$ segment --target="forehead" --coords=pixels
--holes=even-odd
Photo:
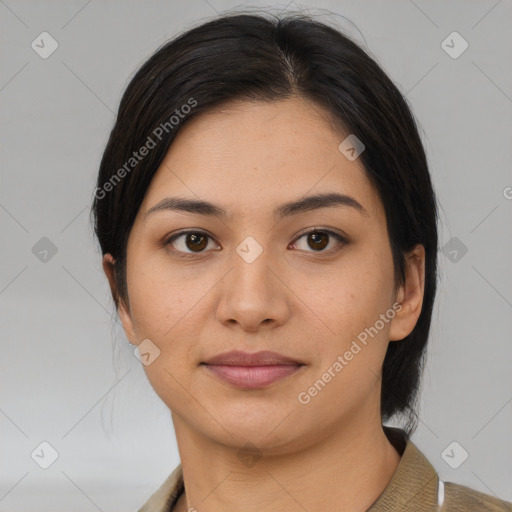
[[[253,215],[268,215],[280,204],[309,195],[334,192],[351,196],[364,206],[375,221],[381,221],[384,214],[380,200],[368,179],[360,159],[349,161],[337,146],[348,136],[331,122],[328,114],[319,105],[302,98],[295,98],[269,102],[236,101],[191,118],[182,126],[155,175],[147,192],[141,209],[143,213],[166,197],[176,196],[207,200],[224,208],[230,218]]]

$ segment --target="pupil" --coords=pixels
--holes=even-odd
[[[325,233],[313,233],[310,235],[310,239],[313,239],[313,243],[316,244],[318,244],[319,242],[319,238],[324,238],[324,242],[327,237],[327,234]],[[311,248],[321,249],[326,248],[324,247],[328,244],[322,244],[321,241],[320,242],[321,247],[313,247]]]
[[[204,242],[206,238],[202,235],[193,234],[189,234],[188,236],[187,234],[187,247],[192,250],[195,248],[200,250],[205,248],[206,244]],[[191,247],[188,242],[189,240],[193,240],[193,246]],[[203,240],[203,243],[198,242],[199,238]]]

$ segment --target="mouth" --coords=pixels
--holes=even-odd
[[[269,385],[275,382],[298,372],[304,365],[280,365],[258,366],[209,365],[205,364],[204,366],[217,377],[237,387],[247,389],[258,389]]]
[[[214,376],[236,387],[246,389],[256,389],[264,387],[298,372],[302,368],[306,366],[304,363],[274,352],[264,351],[253,354],[239,351],[234,351],[221,354],[201,363]]]

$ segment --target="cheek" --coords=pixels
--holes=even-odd
[[[141,340],[147,338],[153,341],[167,358],[166,352],[172,350],[171,361],[181,360],[184,356],[183,352],[193,350],[192,346],[187,345],[187,340],[200,338],[201,327],[204,323],[208,305],[208,293],[217,281],[214,276],[210,279],[205,275],[201,277],[186,271],[169,272],[169,266],[163,265],[157,260],[137,267],[137,259],[134,257],[132,271],[128,270],[128,289],[130,300],[132,320],[137,339]]]
[[[179,315],[183,306],[186,291],[183,287],[182,283],[168,275],[159,258],[142,248],[142,241],[138,247],[135,243],[129,258],[127,268],[127,283],[133,324],[138,337],[145,337],[157,340],[172,326],[173,319]]]
[[[358,253],[353,259],[345,261],[343,267],[332,273],[329,277],[326,291],[322,294],[317,292],[316,300],[335,317],[339,317],[340,321],[346,323],[347,317],[354,318],[358,323],[372,320],[374,316],[379,314],[383,305],[387,304],[391,291],[390,285],[392,281],[390,272],[383,260]]]
[[[349,271],[337,272],[337,277],[333,276],[325,293],[318,291],[311,299],[311,304],[321,304],[320,309],[315,311],[329,329],[318,348],[319,358],[314,370],[314,377],[309,379],[307,385],[314,387],[317,379],[328,383],[315,400],[316,410],[320,416],[331,408],[348,413],[357,409],[370,394],[374,393],[379,381],[379,375],[388,345],[388,334],[390,323],[380,321],[380,314],[385,314],[389,306],[388,301],[391,278],[381,266],[377,266],[375,261],[370,265],[361,260]],[[306,386],[303,391],[310,389]]]
[[[194,352],[198,347],[189,340],[200,340],[200,327],[202,323],[197,316],[204,314],[201,298],[206,292],[202,286],[191,285],[186,287],[178,279],[163,278],[154,266],[132,274],[129,289],[133,325],[138,341],[149,339],[157,348],[158,356],[149,364],[143,367],[149,382],[159,397],[170,407],[179,409],[190,400],[190,395],[183,391],[191,386],[189,380],[198,355]]]
[[[377,360],[382,357],[387,345],[387,334],[391,323],[379,321],[381,314],[385,314],[390,307],[390,300],[392,296],[393,286],[392,270],[389,258],[368,252],[364,256],[360,251],[357,257],[345,261],[346,265],[331,274],[322,286],[308,288],[309,303],[313,311],[322,319],[325,326],[329,328],[331,342],[330,351],[340,352],[349,348],[353,340],[368,340],[367,346],[361,344],[366,354],[362,357],[356,357],[361,362],[368,357]],[[377,321],[377,335],[374,328]]]

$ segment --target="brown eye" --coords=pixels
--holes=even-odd
[[[323,250],[327,246],[329,241],[329,237],[326,233],[320,232],[313,232],[308,234],[308,243],[310,247],[316,250]]]
[[[183,231],[173,236],[164,244],[167,246],[171,246],[173,252],[182,253],[186,256],[192,253],[201,254],[208,247],[208,243],[211,238],[207,233],[199,231]]]
[[[200,231],[182,231],[170,237],[164,245],[171,247],[171,251],[176,254],[178,258],[183,258],[207,252],[209,241],[214,239],[208,233]],[[326,229],[319,229],[318,228],[309,231],[298,238],[294,245],[301,245],[296,242],[302,239],[306,239],[306,248],[297,247],[306,252],[331,253],[335,252],[348,243],[347,239],[343,236],[333,231]],[[339,243],[331,248],[325,250],[329,245],[333,238]]]
[[[207,245],[207,237],[200,234],[199,235],[194,233],[190,233],[185,235],[185,243],[188,248],[194,251],[196,250],[200,250],[204,249]]]
[[[306,233],[299,237],[293,246],[301,245],[296,242],[302,239],[306,239],[306,248],[296,247],[307,252],[333,252],[339,249],[348,243],[347,239],[341,235],[330,230],[317,228]],[[338,241],[338,245],[333,248],[329,248],[328,250],[324,250],[329,244],[332,238]]]

